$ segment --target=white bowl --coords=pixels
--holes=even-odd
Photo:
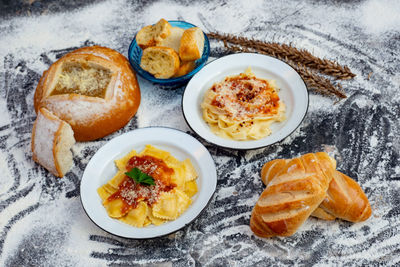
[[[304,82],[298,73],[291,67],[282,61],[275,58],[259,54],[245,53],[229,55],[218,59],[208,64],[191,79],[186,88],[183,95],[182,106],[184,116],[190,128],[206,141],[222,147],[237,149],[254,149],[264,147],[280,141],[290,135],[301,123],[307,112],[309,99],[308,96],[308,91]],[[226,76],[230,76],[245,72],[248,67],[251,67],[253,73],[259,78],[276,80],[277,86],[281,89],[278,93],[279,97],[284,103],[286,107],[286,119],[282,122],[276,122],[271,125],[272,134],[259,140],[241,141],[231,140],[220,137],[214,134],[204,120],[202,116],[201,104],[204,98],[205,93],[214,83],[222,81]]]
[[[89,162],[82,177],[80,186],[82,206],[89,217],[97,226],[110,233],[122,237],[140,239],[157,237],[169,234],[182,228],[194,220],[199,215],[209,202],[216,189],[217,179],[215,164],[211,156],[206,148],[201,143],[191,136],[185,133],[174,129],[161,127],[148,127],[139,129],[126,133],[111,140],[105,145],[99,149]],[[125,155],[133,149],[139,151],[143,150],[146,144],[150,144],[156,147],[169,152],[180,161],[189,158],[198,173],[198,177],[196,181],[198,186],[198,191],[196,195],[192,197],[193,202],[185,212],[175,220],[163,224],[159,226],[152,225],[142,228],[138,228],[124,223],[116,219],[109,217],[96,190],[111,179],[117,172],[117,168],[115,167],[114,160],[120,158]]]

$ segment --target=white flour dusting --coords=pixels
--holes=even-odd
[[[396,211],[400,205],[394,197],[399,192],[400,182],[388,178],[400,176],[400,166],[390,167],[400,147],[398,113],[393,103],[398,105],[399,95],[398,55],[391,55],[393,36],[399,33],[400,2],[393,0],[371,0],[345,4],[321,3],[313,1],[235,1],[194,2],[187,6],[173,1],[157,1],[147,4],[128,1],[105,1],[67,12],[1,20],[0,58],[4,61],[0,66],[0,204],[0,237],[5,237],[0,248],[0,266],[15,263],[24,258],[34,257],[32,263],[59,265],[96,266],[110,264],[169,263],[183,259],[177,266],[184,266],[194,262],[200,265],[255,265],[260,262],[276,266],[281,263],[306,265],[373,264],[384,258],[390,266],[399,262],[389,255],[399,249],[398,240],[400,233],[399,215]],[[79,181],[85,167],[91,157],[108,139],[76,144],[73,149],[75,165],[67,177],[58,180],[32,161],[30,149],[31,128],[35,117],[33,109],[33,92],[40,76],[57,57],[86,42],[110,47],[126,55],[133,35],[140,27],[157,22],[161,18],[185,20],[199,26],[204,30],[238,34],[259,39],[290,43],[297,47],[308,49],[318,56],[336,60],[350,67],[357,75],[355,79],[341,82],[349,98],[334,104],[335,100],[310,93],[309,112],[299,128],[279,144],[263,149],[240,152],[208,146],[217,165],[218,187],[210,206],[188,227],[167,238],[154,241],[129,241],[111,236],[98,228],[90,221],[82,209],[79,199]],[[258,174],[263,163],[278,157],[292,157],[318,150],[324,150],[337,159],[339,168],[357,179],[366,191],[373,208],[373,215],[367,222],[352,224],[337,220],[328,222],[311,218],[302,227],[298,234],[289,238],[261,239],[254,236],[248,226],[251,210],[263,188]],[[165,126],[188,131],[181,109],[181,99],[184,88],[170,89],[162,88],[139,78],[142,100],[134,121],[114,136],[137,127]],[[212,56],[219,57],[216,48],[222,48],[221,42],[211,41]],[[21,216],[28,207],[34,207],[31,213]],[[147,254],[150,247],[153,252],[150,259]]]
[[[1,21],[7,38],[0,39],[0,57],[4,57],[6,53],[12,53],[24,59],[32,59],[47,51],[57,49],[62,49],[66,47],[65,45],[72,46],[80,46],[84,41],[89,39],[94,42],[106,45],[110,45],[110,35],[104,30],[111,25],[118,19],[119,13],[125,3],[121,1],[107,1],[94,5],[90,5],[75,12],[69,12],[52,15],[45,15],[38,17],[37,16],[21,18],[14,18],[8,21]]]
[[[36,231],[35,237],[39,239],[34,245],[44,246],[47,241],[60,243],[56,246],[52,246],[46,247],[48,254],[37,262],[38,265],[55,266],[79,265],[92,266],[102,263],[88,257],[92,251],[91,243],[86,237],[86,231],[82,229],[87,229],[94,233],[103,234],[101,230],[93,225],[84,213],[81,207],[79,199],[63,199],[61,198],[54,202],[43,205],[27,217],[19,221],[14,226],[9,234],[15,238],[6,239],[4,254],[12,255],[14,249],[24,249],[23,243],[30,241],[25,239]],[[4,262],[0,261],[0,265],[4,266]]]
[[[400,2],[396,0],[369,0],[362,5],[361,10],[360,22],[364,26],[365,30],[374,34],[378,34],[384,32],[395,31],[399,29],[400,25]]]

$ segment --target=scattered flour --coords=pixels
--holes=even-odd
[[[365,30],[374,34],[379,34],[383,32],[398,31],[400,27],[400,2],[397,0],[370,0],[365,2],[361,7],[360,22],[365,28]]]
[[[189,7],[170,1],[158,1],[145,4],[119,0],[110,0],[94,4],[69,12],[38,16],[13,18],[9,20],[0,20],[2,35],[0,39],[0,59],[11,59],[9,63],[0,65],[0,127],[10,127],[0,131],[0,170],[0,201],[9,198],[16,192],[30,186],[35,186],[27,195],[0,211],[0,232],[2,234],[10,218],[35,203],[40,203],[39,208],[11,226],[4,243],[0,258],[1,267],[16,254],[26,255],[16,249],[28,250],[29,238],[53,231],[50,241],[40,244],[48,251],[43,263],[49,265],[69,265],[92,266],[105,265],[106,261],[91,257],[91,252],[112,253],[119,250],[110,244],[90,240],[89,235],[110,236],[95,226],[84,213],[79,202],[79,197],[65,198],[66,190],[73,183],[66,178],[57,181],[31,160],[30,146],[31,114],[21,114],[22,119],[27,119],[16,126],[9,123],[17,123],[15,114],[9,111],[10,99],[20,86],[30,90],[27,105],[30,109],[27,113],[33,113],[32,93],[37,83],[27,86],[27,81],[20,80],[18,63],[23,62],[31,71],[40,75],[49,66],[41,58],[41,54],[47,55],[50,60],[56,60],[57,50],[81,46],[87,41],[116,49],[125,55],[134,33],[142,26],[153,23],[162,17],[169,19],[182,19],[197,25],[206,31],[218,31],[243,35],[260,39],[288,43],[307,49],[319,56],[335,59],[344,64],[348,64],[357,75],[354,80],[341,82],[350,97],[334,105],[334,100],[311,93],[309,112],[303,124],[290,136],[273,148],[248,151],[239,158],[241,165],[237,167],[232,163],[239,153],[210,147],[220,174],[228,168],[229,177],[219,177],[219,186],[209,209],[205,211],[208,217],[196,220],[180,240],[178,233],[172,237],[179,246],[184,246],[200,264],[210,264],[210,259],[239,257],[237,261],[233,260],[231,265],[249,264],[271,259],[276,265],[282,259],[302,259],[304,255],[303,247],[296,244],[303,243],[311,251],[319,249],[318,242],[327,241],[331,251],[344,254],[336,257],[343,264],[354,263],[353,259],[378,259],[383,250],[396,251],[399,232],[390,232],[387,239],[380,241],[375,238],[387,234],[387,229],[400,229],[400,224],[383,217],[393,207],[385,194],[381,203],[377,197],[390,189],[387,183],[381,182],[391,155],[384,154],[373,175],[359,175],[364,187],[369,189],[369,195],[376,211],[370,221],[350,226],[340,221],[329,222],[313,219],[308,220],[298,235],[290,238],[278,238],[266,241],[253,236],[247,224],[252,206],[258,197],[244,182],[256,182],[259,174],[251,168],[266,161],[280,156],[283,149],[287,153],[305,152],[309,146],[305,142],[299,150],[291,149],[292,142],[307,136],[303,129],[314,122],[314,118],[335,112],[340,113],[345,104],[354,105],[361,111],[377,107],[370,95],[383,95],[385,101],[398,100],[399,75],[388,75],[381,66],[393,67],[382,63],[388,61],[388,55],[381,51],[381,43],[368,41],[367,45],[360,45],[361,36],[372,34],[384,41],[388,41],[387,31],[399,32],[399,2],[395,0],[372,0],[344,5],[288,1],[220,1],[205,3],[192,2]],[[188,131],[181,109],[181,98],[184,88],[170,90],[161,88],[139,78],[143,100],[136,116],[138,127],[155,126],[166,126]],[[74,146],[74,154],[79,157],[78,167],[74,169],[78,182],[89,159],[85,157],[87,148],[94,151],[104,144],[105,140],[93,142],[79,143]],[[376,134],[383,129],[379,129],[366,139],[364,151],[380,151],[380,137]],[[352,152],[350,148],[339,151],[335,144],[324,145],[322,140],[322,147],[335,156],[346,155]],[[333,255],[320,255],[319,263],[335,264]],[[367,166],[375,156],[374,152],[369,156],[364,155],[359,166]],[[369,82],[360,66],[365,66],[374,73]],[[4,72],[15,82],[4,91],[5,78]],[[218,254],[208,257],[213,246],[224,249]],[[154,256],[162,259],[165,252],[154,249]],[[232,203],[231,198],[235,191],[239,191],[237,203]],[[394,139],[393,149],[400,147],[400,141],[394,137],[389,137]],[[8,192],[14,184],[15,177],[21,178],[15,189]],[[345,254],[347,248],[358,249],[357,253]],[[123,252],[117,263],[126,264]],[[361,248],[365,242],[374,243],[366,249]],[[211,41],[212,49],[223,44]],[[316,233],[319,238],[311,239],[306,235]],[[400,166],[394,168],[394,175],[400,174]],[[228,214],[225,208],[230,205],[232,211]],[[335,129],[342,127],[336,120]],[[360,97],[350,98],[354,93]],[[222,202],[218,208],[212,206]],[[388,82],[381,88],[382,81]],[[250,194],[240,198],[245,192]],[[59,239],[66,240],[59,244]]]
[[[370,147],[373,148],[377,146],[378,144],[378,140],[376,136],[377,135],[373,135],[372,137],[371,135],[370,142]]]
[[[400,166],[396,166],[394,170],[396,175],[400,175]]]
[[[20,256],[30,258],[32,253],[36,251],[38,253],[37,264],[48,266],[65,266],[69,265],[92,266],[100,266],[101,261],[88,257],[93,250],[91,242],[87,238],[87,232],[89,229],[92,234],[104,234],[104,232],[95,226],[87,217],[81,207],[79,198],[71,199],[60,198],[54,202],[42,205],[28,216],[20,220],[11,228],[9,235],[15,237],[6,239],[3,254],[15,256],[15,249],[21,249]],[[29,238],[40,238],[41,236],[44,240],[38,240],[34,243],[36,246],[31,247]],[[0,259],[0,266],[5,266],[5,258]],[[39,255],[44,250],[48,251],[46,255]],[[47,240],[58,243],[55,247],[55,243],[46,243]],[[67,210],[69,215],[65,216]]]
[[[0,195],[6,193],[7,189],[11,187],[13,182],[13,177],[9,167],[7,165],[6,157],[5,153],[0,153],[0,167],[2,179],[0,179]]]
[[[375,103],[371,100],[369,99],[365,96],[361,96],[360,98],[355,99],[353,103],[354,103],[361,109],[367,108],[371,108],[374,107]]]

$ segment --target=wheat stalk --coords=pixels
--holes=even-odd
[[[337,88],[332,84],[330,80],[319,75],[309,70],[307,67],[300,63],[296,63],[293,61],[288,59],[287,57],[283,58],[280,56],[275,56],[279,59],[283,60],[297,71],[302,78],[306,84],[308,88],[320,94],[330,96],[336,96],[340,98],[345,98],[347,97],[341,88],[340,83]],[[229,50],[235,52],[257,52],[263,54],[268,54],[263,51],[259,51],[255,49],[251,50],[249,48],[236,46],[228,46],[226,43],[225,47]]]
[[[340,98],[347,98],[346,94],[344,93],[340,84],[336,87],[333,85],[329,79],[322,77],[317,74],[314,73],[307,69],[304,65],[298,64],[295,66],[291,65],[301,76],[307,85],[308,88],[312,89],[317,92],[324,95],[335,95]]]
[[[211,32],[206,35],[212,38],[223,41],[226,48],[228,42],[229,43],[234,44],[264,52],[264,54],[270,55],[276,57],[286,58],[289,60],[300,63],[306,67],[314,69],[324,74],[336,77],[338,79],[350,79],[356,76],[347,66],[341,66],[336,62],[331,60],[318,58],[305,49],[298,49],[290,45],[268,42],[230,35]]]

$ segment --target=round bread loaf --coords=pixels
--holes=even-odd
[[[119,129],[128,123],[135,114],[140,103],[140,89],[135,74],[126,58],[116,51],[105,47],[94,46],[77,49],[65,55],[50,66],[48,70],[44,72],[37,86],[34,97],[34,106],[37,114],[40,108],[44,107],[53,113],[62,120],[70,124],[74,132],[75,140],[80,141],[89,141],[103,137]]]

